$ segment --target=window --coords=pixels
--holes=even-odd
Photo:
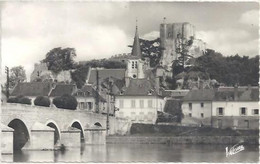
[[[140,100],[139,102],[140,104],[140,108],[144,108],[144,100]]]
[[[88,102],[88,106],[90,110],[93,108],[93,103],[92,102]]]
[[[253,109],[253,115],[259,115],[259,109]]]
[[[204,107],[204,103],[200,103],[202,109]]]
[[[124,108],[124,100],[119,100],[119,108]]]
[[[135,100],[131,100],[131,107],[134,108],[136,107],[135,102]]]
[[[152,101],[153,100],[148,100],[148,107],[151,108],[152,108],[152,104],[153,106]]]
[[[132,63],[132,69],[134,69],[135,65],[133,60]]]
[[[247,111],[246,113],[246,109],[247,108],[244,107],[240,108],[240,115],[246,115]]]
[[[193,114],[189,113],[189,117],[192,117],[192,115]]]
[[[191,111],[192,107],[192,103],[189,103],[189,108]]]
[[[201,118],[204,118],[204,114],[202,112],[201,114]]]
[[[137,68],[138,64],[137,66],[137,61],[135,61],[135,68]]]
[[[220,116],[223,116],[224,114],[224,108],[223,107],[219,107],[218,109],[217,107],[217,112],[219,113],[216,113]]]

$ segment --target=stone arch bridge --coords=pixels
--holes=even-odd
[[[19,104],[12,104],[6,103],[1,106],[2,111],[1,116],[1,125],[6,128],[2,128],[2,136],[4,132],[12,132],[13,136],[13,149],[30,149],[34,150],[53,149],[62,145],[66,147],[78,147],[83,142],[87,144],[104,144],[105,142],[106,135],[119,134],[125,134],[130,128],[130,123],[124,120],[113,117],[109,117],[109,131],[106,130],[107,124],[107,116],[86,111],[70,110],[62,109],[51,107],[43,107]],[[3,142],[12,142],[3,137],[2,148],[8,145]]]

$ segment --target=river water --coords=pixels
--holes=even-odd
[[[245,149],[237,154],[227,157],[225,151],[226,145],[198,145],[176,144],[172,145],[156,144],[109,144],[105,145],[85,145],[80,148],[74,148],[63,152],[59,151],[17,151],[12,155],[2,155],[2,161],[25,162],[252,162],[256,163],[259,159],[259,151],[258,146],[251,146],[243,145]],[[229,148],[233,146],[230,144]]]

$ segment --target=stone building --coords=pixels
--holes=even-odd
[[[160,25],[160,35],[162,51],[162,55],[160,63],[163,67],[170,71],[171,69],[172,63],[175,59],[176,61],[180,55],[176,51],[176,49],[182,47],[181,43],[185,43],[192,39],[193,41],[192,45],[188,47],[188,54],[194,57],[198,57],[202,55],[206,48],[205,42],[201,40],[196,38],[196,35],[195,26],[187,22],[181,23],[166,23],[164,19],[164,23]]]
[[[47,63],[35,63],[34,65],[34,69],[32,73],[31,72],[30,81],[33,82],[59,82],[70,83],[72,80],[71,75],[71,71],[74,71],[72,70],[67,70],[61,71],[58,73],[57,74],[50,70],[48,70],[48,68]]]

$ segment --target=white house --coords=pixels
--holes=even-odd
[[[191,125],[189,124],[199,125],[203,124],[204,125],[211,125],[212,107],[212,101],[214,97],[214,90],[210,89],[202,89],[200,90],[191,90],[185,97],[184,95],[182,106],[182,111],[184,115],[184,117],[182,120],[182,124]]]
[[[212,125],[213,127],[224,128],[231,127],[229,128],[242,129],[258,129],[259,127],[259,88],[257,87],[250,87],[245,90],[243,90],[239,88],[233,88],[233,90],[223,90],[223,89],[216,92],[214,99],[212,102]]]
[[[157,111],[163,111],[163,110],[165,103],[163,97],[157,94],[149,80],[145,79],[131,79],[128,87],[126,87],[126,90],[121,92],[119,95],[116,95],[115,102],[115,106],[120,110],[115,113],[116,117],[125,118],[129,119],[130,120],[135,123],[148,123],[153,124],[156,122],[157,118]]]

